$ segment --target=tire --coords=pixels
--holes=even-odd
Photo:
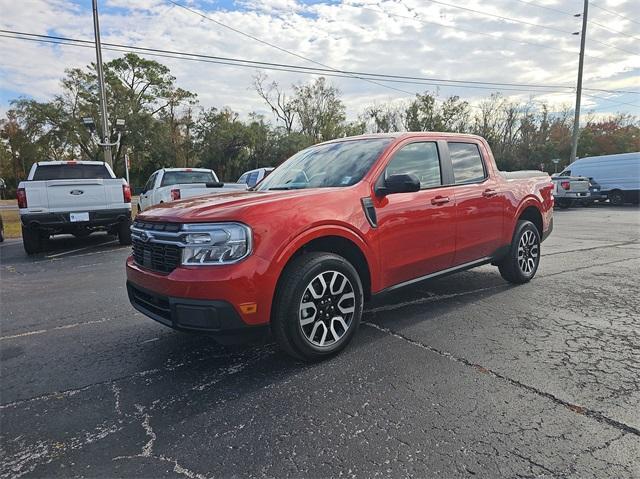
[[[564,198],[559,198],[555,200],[555,204],[561,209],[567,209],[572,206],[572,200]]]
[[[620,206],[624,205],[625,201],[624,200],[624,195],[622,191],[618,190],[614,190],[608,194],[608,198],[611,204],[616,206]]]
[[[516,284],[521,284],[529,282],[536,275],[540,260],[540,236],[538,230],[532,222],[524,220],[520,220],[517,224],[509,250],[508,254],[498,263],[499,270],[501,275],[506,281]]]
[[[0,226],[0,243],[3,242],[4,242],[4,231],[3,227]]]
[[[275,295],[272,319],[272,330],[280,348],[293,357],[309,362],[323,360],[336,354],[347,346],[357,331],[363,310],[363,293],[361,281],[354,267],[342,257],[331,253],[313,252],[296,257],[284,270]]]
[[[25,252],[29,255],[36,254],[44,250],[44,241],[40,234],[38,230],[22,226],[22,235],[23,245]]]
[[[131,228],[131,220],[128,221],[124,221],[119,224],[117,230],[117,234],[120,245],[132,245],[130,226]]]

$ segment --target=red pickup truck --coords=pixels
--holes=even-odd
[[[547,174],[539,172],[500,173],[486,141],[478,136],[440,133],[400,133],[344,138],[312,146],[292,156],[252,190],[197,197],[151,208],[138,216],[132,227],[133,252],[127,261],[127,287],[130,301],[137,310],[174,329],[211,333],[223,341],[228,335],[269,325],[279,345],[289,354],[305,360],[320,360],[343,349],[354,338],[367,298],[416,282],[490,263],[498,266],[501,275],[511,283],[526,283],[534,277],[540,260],[540,243],[552,232],[553,186]]]

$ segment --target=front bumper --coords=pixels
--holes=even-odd
[[[196,300],[185,298],[177,298],[158,294],[128,282],[127,289],[129,299],[134,308],[153,319],[165,325],[178,330],[191,331],[199,331],[215,333],[230,332],[241,330],[247,327],[231,304],[225,301],[213,300]]]
[[[128,258],[126,268],[129,298],[134,307],[151,318],[176,329],[185,329],[214,332],[233,330],[268,324],[270,320],[271,303],[277,280],[267,262],[254,254],[239,263],[220,266],[179,266],[168,274],[150,270],[136,263],[132,257]],[[140,292],[137,297],[131,293]],[[192,315],[194,319],[184,319]]]
[[[131,210],[127,208],[121,208],[117,209],[110,209],[89,211],[89,221],[75,222],[70,222],[70,212],[42,213],[28,213],[20,215],[22,224],[26,227],[52,229],[65,230],[80,227],[89,227],[108,226],[122,222],[127,221],[131,219]]]

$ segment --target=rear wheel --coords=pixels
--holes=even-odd
[[[27,228],[29,227],[22,226],[22,235],[23,245],[25,252],[29,255],[35,254],[43,251],[44,247],[44,240],[37,229]]]
[[[529,282],[536,274],[540,259],[540,236],[538,230],[532,222],[524,220],[520,220],[517,224],[508,254],[504,257],[498,265],[501,276],[507,281],[512,283],[519,284]]]
[[[117,234],[118,236],[119,244],[124,245],[132,245],[130,226],[131,227],[131,220],[121,222],[118,226]]]
[[[613,205],[620,206],[624,205],[624,196],[622,191],[618,190],[611,191],[608,195],[609,200]]]
[[[555,205],[556,205],[561,209],[566,209],[572,206],[572,202],[573,203],[571,199],[563,198],[557,198],[555,201]]]
[[[363,306],[363,292],[360,279],[354,267],[343,258],[332,253],[314,252],[297,257],[284,271],[276,296],[272,321],[272,328],[277,341],[283,350],[294,357],[308,361],[316,361],[332,356],[346,347],[355,334],[360,322]]]

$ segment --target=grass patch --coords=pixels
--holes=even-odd
[[[19,211],[17,210],[0,210],[0,216],[2,217],[4,229],[4,234],[5,238],[21,238],[21,227],[19,215]]]

